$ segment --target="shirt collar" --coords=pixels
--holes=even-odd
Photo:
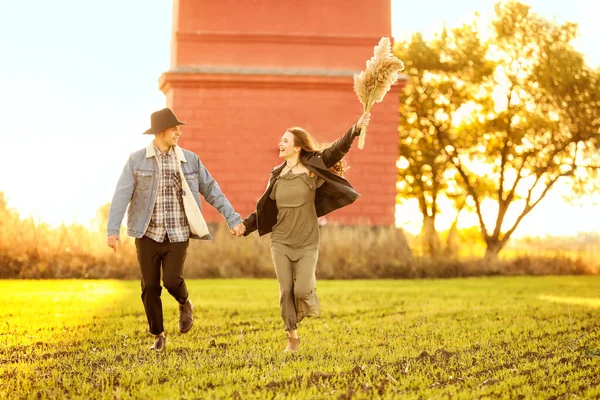
[[[148,144],[148,145],[146,149],[146,158],[156,157],[157,155],[157,150],[154,141],[153,141]],[[187,163],[187,159],[186,159],[182,149],[178,146],[175,146],[174,151],[177,158],[179,160],[182,162]],[[170,149],[169,152],[173,151],[173,149]]]

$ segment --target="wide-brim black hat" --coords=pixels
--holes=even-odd
[[[187,125],[186,123],[178,120],[172,111],[168,108],[164,108],[151,114],[151,128],[145,131],[144,134],[156,134],[172,127],[180,125]]]

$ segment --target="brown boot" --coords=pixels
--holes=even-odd
[[[191,301],[188,299],[186,303],[182,305],[179,305],[179,313],[180,315],[178,325],[179,325],[179,329],[181,333],[185,333],[189,331],[193,325],[193,307]]]
[[[155,341],[153,345],[148,349],[153,350],[160,352],[164,350],[166,346],[166,336],[164,332],[158,335],[155,335]]]
[[[297,338],[288,337],[288,343],[284,351],[284,353],[286,352],[290,352],[294,353],[298,351],[300,344],[300,340],[301,339]]]

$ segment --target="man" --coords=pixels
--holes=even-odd
[[[151,114],[151,127],[143,134],[152,134],[156,137],[146,148],[131,154],[118,181],[111,204],[107,226],[108,244],[116,253],[121,223],[128,206],[127,234],[135,238],[137,256],[141,271],[142,299],[150,330],[155,337],[155,343],[149,348],[160,352],[165,348],[166,338],[163,323],[160,280],[162,267],[163,283],[166,289],[179,302],[179,330],[183,333],[188,332],[193,324],[193,309],[183,277],[183,267],[190,238],[207,240],[212,239],[201,213],[199,192],[208,203],[217,209],[225,219],[233,235],[240,236],[246,230],[242,221],[196,154],[177,146],[181,132],[179,126],[186,124],[178,120],[169,107]]]

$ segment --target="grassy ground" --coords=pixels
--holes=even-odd
[[[147,332],[137,281],[0,281],[0,398],[81,398],[88,399],[165,398],[182,399],[207,398],[537,398],[600,398],[600,277],[509,277],[445,280],[395,281],[321,281],[318,290],[324,311],[322,318],[303,321],[299,332],[303,341],[299,355],[282,354],[286,339],[279,317],[276,282],[272,280],[199,280],[187,282],[196,306],[196,323],[190,334],[178,334],[176,302],[163,290],[168,346],[165,353],[157,354],[145,350],[153,341]]]

